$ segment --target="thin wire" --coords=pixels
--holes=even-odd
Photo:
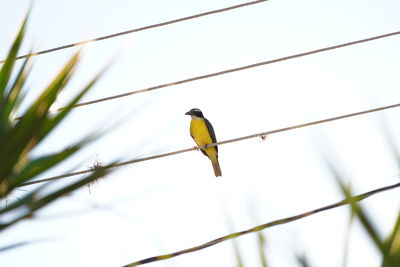
[[[261,3],[269,1],[267,0],[256,0],[258,1],[253,1],[240,4],[228,7],[210,11],[189,16],[176,19],[168,21],[150,25],[134,29],[116,33],[83,41],[78,42],[65,45],[49,49],[31,53],[23,55],[16,57],[17,60],[25,58],[49,53],[65,49],[83,45],[88,43],[100,41],[120,36],[142,31],[160,27],[176,23],[210,15],[224,12],[244,7]],[[6,61],[1,59],[0,63],[4,63]]]
[[[93,104],[111,100],[128,96],[140,93],[148,92],[154,90],[172,86],[191,82],[227,74],[244,70],[271,64],[293,59],[302,57],[327,51],[354,45],[376,40],[393,36],[400,34],[400,31],[398,31],[364,39],[340,44],[310,51],[274,59],[253,64],[225,70],[208,74],[203,75],[181,80],[177,81],[154,86],[147,88],[129,92],[121,94],[103,98],[80,103],[73,107],[80,107]],[[63,107],[58,110],[59,111],[63,109]]]
[[[393,32],[368,38],[332,46],[301,53],[274,59],[253,64],[225,70],[213,73],[207,74],[173,82],[166,83],[142,89],[121,94],[98,99],[80,103],[75,105],[73,108],[75,108],[94,104],[112,100],[119,98],[126,97],[132,95],[151,91],[163,88],[195,81],[214,77],[231,73],[253,68],[284,61],[306,56],[349,46],[362,43],[376,40],[393,36],[400,34],[400,30],[396,32]],[[66,107],[61,107],[56,110],[56,112],[62,111]],[[16,121],[22,118],[21,116],[15,118]]]
[[[399,183],[388,186],[379,188],[356,196],[342,200],[333,204],[316,209],[293,216],[273,221],[242,231],[223,236],[219,238],[213,240],[197,246],[171,253],[148,258],[125,265],[124,267],[132,267],[149,263],[169,259],[181,255],[201,250],[202,249],[213,246],[222,242],[242,236],[251,233],[258,232],[267,228],[288,223],[294,221],[305,218],[312,215],[332,209],[345,205],[360,201],[365,199],[373,195],[400,187],[400,183]]]
[[[223,141],[207,145],[209,147],[242,141],[248,139],[259,137],[265,138],[265,136],[278,133],[292,130],[302,128],[333,121],[347,118],[361,115],[369,113],[376,112],[388,109],[400,107],[400,103],[396,104],[362,111],[343,115],[329,118],[296,125],[278,129],[236,138]],[[191,151],[199,149],[198,147],[189,148],[166,153],[141,158],[109,165],[109,168],[114,168],[136,163],[155,159],[174,155]],[[19,187],[35,184],[54,180],[69,177],[83,174],[92,172],[94,169],[90,169],[67,174],[55,176],[47,178],[29,182],[24,183]]]

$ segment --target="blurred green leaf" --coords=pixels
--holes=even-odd
[[[382,267],[395,267],[400,266],[400,211],[392,231],[388,238],[385,240],[384,245],[385,250]]]
[[[301,254],[303,255],[298,255],[296,256],[297,262],[298,262],[300,266],[305,267],[310,267],[310,265],[307,258],[305,254]]]
[[[22,42],[26,26],[27,21],[27,17],[23,22],[19,32],[14,42],[0,71],[0,96],[4,96],[6,92],[6,88],[9,82],[13,69],[15,63],[15,59],[16,57]],[[3,107],[5,103],[5,99],[3,97],[1,100],[0,107]]]
[[[32,243],[34,242],[26,241],[24,242],[20,242],[9,245],[2,247],[0,247],[0,253],[3,252],[13,249],[27,245],[31,244]]]
[[[339,172],[333,165],[329,160],[325,160],[330,171],[334,177],[342,193],[347,199],[351,200],[350,205],[352,213],[359,219],[363,226],[366,231],[367,231],[368,235],[375,245],[382,254],[384,251],[383,243],[377,229],[365,211],[358,203],[361,199],[354,198],[351,192],[350,187],[345,185],[342,178],[343,177]]]
[[[9,178],[10,182],[9,183],[9,190],[12,190],[27,181],[44,172],[63,161],[68,158],[76,152],[80,150],[84,143],[80,144],[67,148],[60,152],[37,158],[30,161],[20,171]]]
[[[33,199],[38,198],[39,193],[45,185],[43,185],[38,188],[35,189],[26,194],[22,197],[15,200],[10,203],[6,203],[8,204],[1,208],[0,209],[0,215],[2,215],[8,212],[17,210],[17,209],[21,208],[25,205],[28,205],[28,203],[31,203]],[[0,228],[1,230],[1,226]]]
[[[266,258],[265,247],[266,241],[264,236],[262,232],[260,231],[261,232],[257,232],[258,248],[261,262],[261,266],[263,267],[267,267],[268,266]]]
[[[71,110],[81,99],[93,86],[98,80],[100,78],[101,74],[100,72],[93,80],[89,82],[83,90],[73,99],[64,107],[52,118],[47,119],[47,120],[42,130],[39,134],[41,136],[45,136],[68,115]],[[95,139],[94,137],[92,138],[87,138],[90,139]]]
[[[351,232],[355,217],[355,213],[351,212],[348,224],[346,233],[344,249],[343,260],[343,267],[346,267],[347,265],[349,253]]]
[[[236,239],[233,239],[232,242],[234,250],[235,257],[236,261],[236,266],[239,267],[244,267],[244,266],[240,250]]]
[[[367,232],[369,236],[375,245],[382,254],[383,250],[384,252],[383,243],[377,229],[374,225],[374,224],[372,220],[367,214],[365,210],[359,205],[358,200],[353,200],[355,201],[351,201],[350,206],[352,211],[360,221]],[[353,196],[349,187],[347,187],[343,184],[341,180],[339,181],[342,192],[346,197],[347,198],[352,198]]]
[[[23,61],[23,63],[15,79],[14,83],[11,87],[8,93],[2,98],[4,102],[0,106],[0,123],[2,127],[0,131],[0,138],[4,138],[5,133],[10,129],[13,122],[11,117],[14,110],[16,110],[23,99],[23,96],[21,96],[21,92],[30,71],[30,67],[28,67],[29,58]]]

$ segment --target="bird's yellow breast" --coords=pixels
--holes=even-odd
[[[199,147],[203,146],[207,144],[212,144],[213,142],[209,132],[206,124],[204,120],[199,118],[192,118],[190,126],[190,132],[196,143]]]

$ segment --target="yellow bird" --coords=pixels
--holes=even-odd
[[[213,143],[217,142],[214,130],[210,122],[206,118],[205,119],[201,110],[197,108],[194,108],[184,114],[192,116],[191,117],[190,129],[190,133],[196,144],[200,147],[206,146]],[[211,161],[214,171],[216,178],[222,175],[220,167],[218,160],[218,149],[216,145],[211,147],[206,147],[201,149],[201,152],[208,157]]]

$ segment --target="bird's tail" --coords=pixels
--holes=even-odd
[[[218,159],[215,159],[211,160],[213,166],[214,172],[216,177],[222,176],[222,174],[221,169],[219,164]]]

